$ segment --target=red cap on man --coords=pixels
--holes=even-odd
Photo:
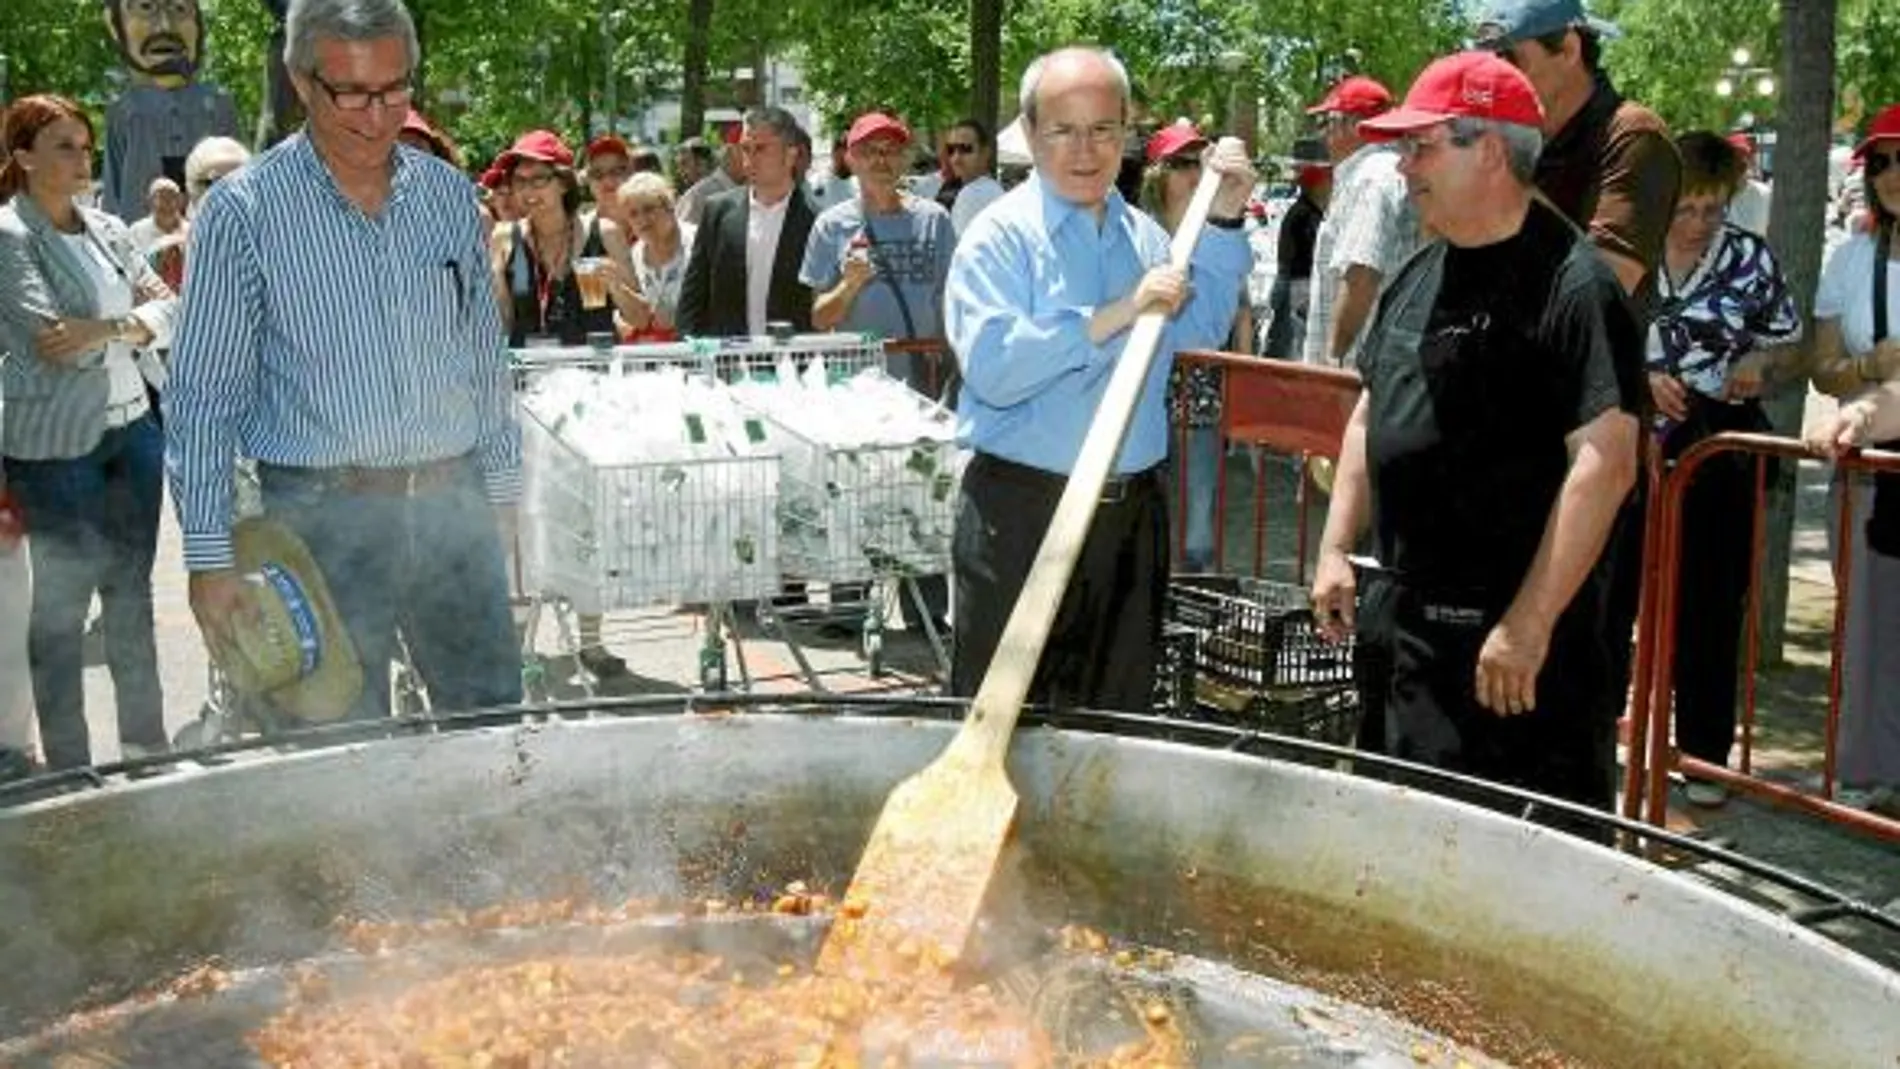
[[[1375,79],[1355,74],[1336,83],[1320,103],[1306,110],[1310,115],[1341,114],[1369,117],[1380,114],[1393,106],[1393,97],[1390,91]]]
[[[573,153],[556,134],[546,130],[536,130],[523,134],[498,158],[497,163],[505,169],[511,169],[522,159],[533,160],[555,166],[572,167],[574,160]]]
[[[1199,153],[1209,142],[1193,123],[1177,122],[1160,129],[1148,140],[1145,151],[1146,161],[1151,165],[1163,159],[1187,152]]]
[[[849,129],[846,139],[846,148],[853,148],[866,141],[877,139],[891,140],[901,144],[911,141],[911,133],[902,121],[882,112],[869,112],[856,119]]]
[[[1866,135],[1853,151],[1853,158],[1858,161],[1864,158],[1870,148],[1878,141],[1896,139],[1900,139],[1900,104],[1895,104],[1884,109],[1876,115],[1869,127]]]
[[[1469,51],[1438,59],[1422,71],[1397,109],[1359,123],[1360,135],[1370,140],[1392,139],[1457,118],[1477,118],[1541,129],[1545,115],[1534,86],[1521,71],[1493,52]]]

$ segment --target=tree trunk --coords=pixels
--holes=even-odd
[[[1836,0],[1780,0],[1782,45],[1781,100],[1776,123],[1777,144],[1769,238],[1810,331],[1813,295],[1819,278],[1824,241],[1823,217],[1827,198],[1827,163],[1832,125],[1836,60]],[[1760,644],[1761,664],[1781,664],[1786,625],[1791,544],[1795,515],[1795,464],[1783,463],[1771,485],[1768,503]],[[1786,385],[1769,398],[1766,407],[1776,433],[1799,435],[1808,386],[1806,379]]]
[[[1001,53],[1001,35],[1004,0],[970,0],[971,53],[971,78],[970,115],[984,122],[993,131],[997,128],[1000,115]]]
[[[710,57],[710,30],[715,0],[690,0],[685,54],[683,59],[680,131],[681,140],[701,134],[705,124],[705,80]]]

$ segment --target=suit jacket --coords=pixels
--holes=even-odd
[[[746,311],[747,287],[746,262],[750,188],[742,187],[709,198],[694,242],[680,294],[677,322],[681,335],[705,337],[750,335]],[[816,215],[802,186],[794,187],[775,253],[767,301],[767,320],[791,322],[800,333],[812,331],[813,292],[799,281],[807,240]]]
[[[6,456],[31,460],[76,458],[93,451],[103,435],[110,384],[102,349],[81,356],[73,366],[40,359],[37,350],[36,334],[56,319],[97,319],[99,298],[90,275],[52,222],[24,192],[0,209],[0,395],[4,396],[4,425],[0,448]],[[169,345],[177,301],[136,248],[122,222],[102,212],[80,208],[82,220],[123,271],[136,293],[162,293],[162,298],[139,305],[133,313],[154,333],[153,348]]]

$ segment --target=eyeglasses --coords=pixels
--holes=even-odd
[[[1863,158],[1863,167],[1868,178],[1875,178],[1882,174],[1891,166],[1900,165],[1900,150],[1892,153],[1867,153]]]
[[[552,171],[545,171],[537,173],[524,173],[517,171],[512,178],[512,186],[518,188],[543,189],[556,181],[557,175]]]
[[[333,105],[339,110],[356,112],[368,110],[372,105],[392,109],[408,107],[412,97],[413,87],[407,75],[400,81],[375,90],[341,89],[331,84],[313,70],[309,77],[323,89]]]
[[[1120,143],[1124,128],[1120,121],[1105,121],[1082,126],[1066,124],[1058,124],[1037,132],[1037,136],[1047,144],[1077,147],[1085,145],[1097,147]]]
[[[1202,161],[1197,155],[1176,155],[1163,158],[1160,165],[1166,170],[1173,172],[1199,171],[1202,166]]]
[[[971,143],[947,142],[944,147],[947,154],[954,156],[973,154],[977,151],[977,146]]]
[[[589,180],[597,182],[619,182],[629,177],[633,172],[629,165],[615,168],[590,169],[588,173]]]
[[[1680,205],[1673,211],[1673,219],[1678,222],[1698,221],[1711,224],[1719,224],[1725,221],[1728,215],[1728,207],[1724,204],[1716,203],[1698,208],[1691,204]]]
[[[861,144],[851,151],[864,158],[882,161],[901,160],[907,153],[907,147],[902,144],[887,142],[870,142]]]
[[[1404,135],[1396,141],[1397,150],[1403,159],[1414,160],[1443,147],[1465,148],[1475,143],[1477,135],[1460,136],[1455,134],[1447,133],[1444,137],[1429,138],[1418,135]]]

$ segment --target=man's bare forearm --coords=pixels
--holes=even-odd
[[[1557,500],[1553,505],[1535,556],[1506,616],[1548,634],[1576,594],[1608,544],[1612,528],[1636,478],[1637,425],[1634,417],[1619,412],[1598,418],[1611,421],[1594,432],[1586,431],[1575,450]]]
[[[1332,495],[1321,543],[1321,552],[1349,554],[1358,546],[1370,522],[1371,506],[1370,482],[1366,456],[1366,396],[1362,392],[1342,439],[1340,456],[1336,468]]]

